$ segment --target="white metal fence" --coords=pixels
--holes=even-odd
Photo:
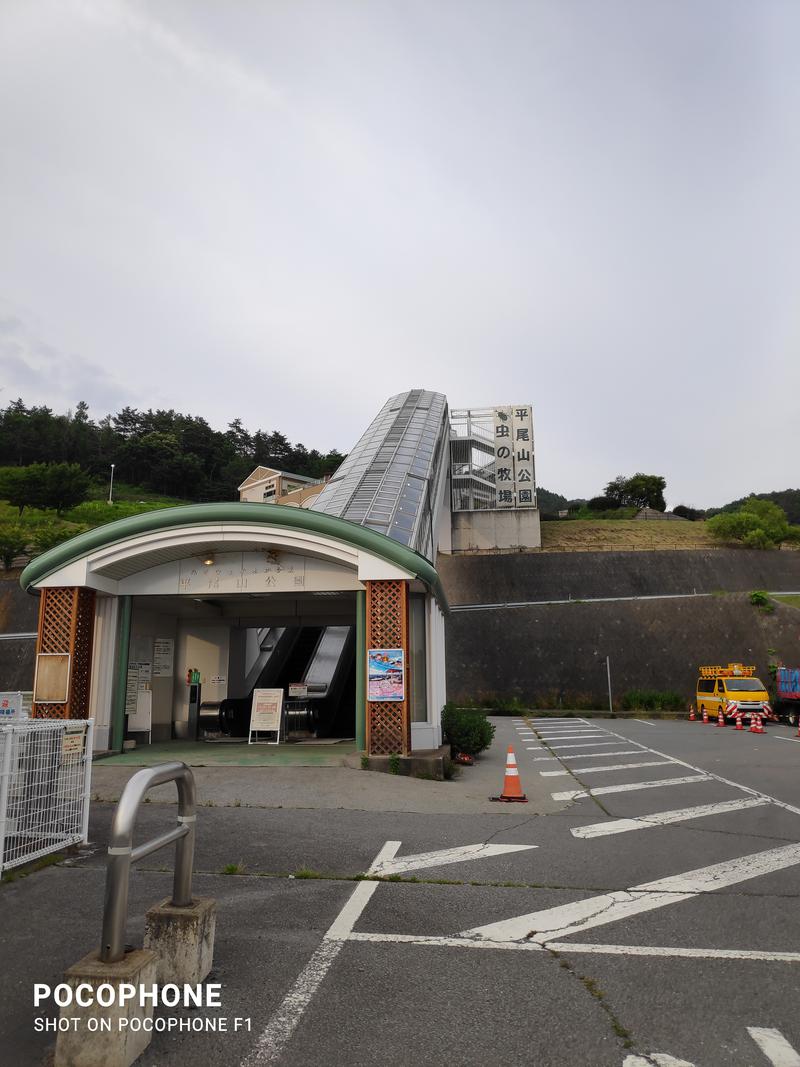
[[[90,792],[93,721],[30,719],[0,725],[0,871],[23,864],[87,839]]]

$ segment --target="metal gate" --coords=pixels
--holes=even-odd
[[[61,720],[31,719],[0,725],[0,872],[87,840],[93,732],[93,720]]]

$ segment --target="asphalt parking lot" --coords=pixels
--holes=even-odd
[[[795,1004],[800,953],[800,789],[797,772],[800,749],[790,729],[772,726],[761,736],[683,722],[647,721],[499,719],[493,755],[497,767],[508,744],[514,745],[523,786],[540,804],[499,805],[485,812],[451,813],[229,806],[201,811],[194,892],[220,901],[213,980],[222,982],[222,1007],[200,1013],[249,1020],[246,1030],[156,1035],[141,1064],[390,1064],[479,1063],[614,1067],[800,1064],[800,1035]],[[103,845],[113,804],[93,805],[90,848],[81,858],[2,887],[7,987],[3,1041],[15,1064],[46,1064],[54,1036],[33,1031],[32,982],[54,981],[98,940],[104,877]],[[145,859],[133,878],[128,939],[140,944],[144,909],[169,891],[168,852]],[[160,803],[142,809],[142,835],[162,829],[172,816]],[[386,880],[355,880],[371,870]],[[232,861],[243,873],[219,874]]]

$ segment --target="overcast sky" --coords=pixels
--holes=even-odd
[[[793,0],[311,0],[1,0],[0,22],[0,405],[20,396],[63,412],[85,398],[95,419],[126,406],[167,407],[203,416],[218,429],[239,416],[250,429],[279,429],[310,447],[349,449],[388,395],[414,386],[444,391],[453,407],[532,402],[536,416],[537,481],[568,496],[594,495],[617,473],[656,472],[667,477],[669,504],[718,505],[748,492],[800,486],[800,3]]]

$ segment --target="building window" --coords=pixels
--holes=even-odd
[[[424,594],[412,593],[409,598],[410,694],[411,722],[428,722],[427,695],[426,628],[425,610],[426,606],[426,598]]]

